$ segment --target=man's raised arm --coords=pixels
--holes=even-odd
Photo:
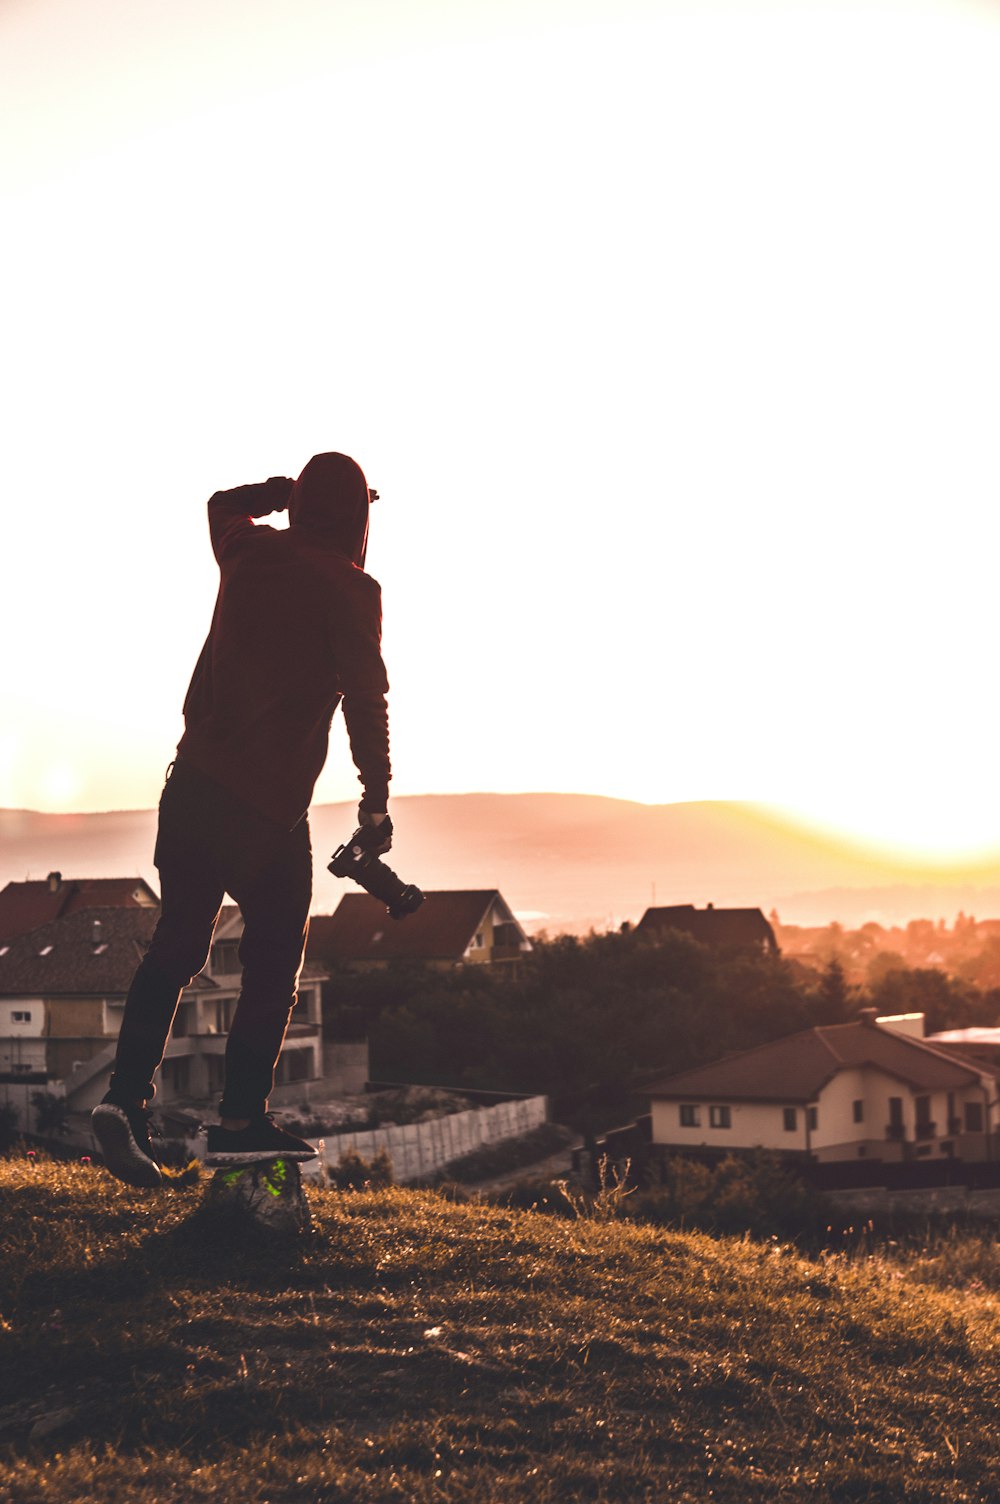
[[[215,493],[207,503],[212,546],[217,560],[221,563],[224,554],[252,533],[253,519],[286,509],[294,481],[286,477],[272,477],[262,483],[250,484]]]

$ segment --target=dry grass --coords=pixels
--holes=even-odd
[[[0,1161],[3,1232],[0,1345],[5,1406],[0,1412],[0,1499],[13,1504],[192,1504],[333,1504],[391,1500],[492,1504],[498,1501],[724,1501],[876,1501],[880,1504],[998,1504],[1000,1483],[996,1453],[998,1298],[981,1279],[975,1294],[949,1283],[941,1261],[826,1256],[812,1261],[786,1246],[447,1202],[431,1192],[309,1190],[317,1233],[294,1244],[242,1243],[204,1215],[197,1184],[140,1194],[118,1185],[94,1167]]]

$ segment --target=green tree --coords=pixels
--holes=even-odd
[[[16,1107],[9,1103],[0,1104],[0,1152],[7,1152],[12,1148],[20,1135],[19,1130],[19,1117]]]
[[[950,977],[936,968],[920,968],[889,971],[871,991],[871,1001],[881,1014],[925,1013],[927,1033],[934,1033],[946,1029],[993,1023],[993,1006],[989,998],[967,983]]]
[[[822,974],[814,995],[814,1017],[816,1023],[828,1025],[846,1022],[852,1015],[855,990],[848,984],[843,966],[837,956],[830,959]]]
[[[31,1094],[31,1102],[36,1114],[35,1124],[36,1132],[42,1136],[64,1136],[68,1134],[68,1108],[65,1098],[50,1092],[37,1091]]]

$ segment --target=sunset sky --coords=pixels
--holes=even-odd
[[[353,453],[378,491],[367,566],[383,585],[396,794],[479,790],[591,792],[650,802],[738,798],[780,806],[827,828],[944,856],[1000,846],[997,563],[1000,552],[1000,200],[995,187],[1000,118],[1000,6],[969,1],[668,0],[0,0],[0,210],[3,216],[3,714],[0,723],[0,805],[56,810],[150,807],[181,729],[180,704],[211,614],[217,578],[203,509],[213,489],[296,471],[318,449]],[[340,723],[316,800],[349,799],[358,789]]]

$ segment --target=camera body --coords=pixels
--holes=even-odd
[[[381,826],[361,825],[346,843],[338,847],[328,865],[328,871],[339,877],[352,879],[373,896],[385,903],[390,917],[399,920],[416,911],[424,901],[424,894],[414,885],[405,883],[378,857],[377,852],[386,840],[385,824]]]

